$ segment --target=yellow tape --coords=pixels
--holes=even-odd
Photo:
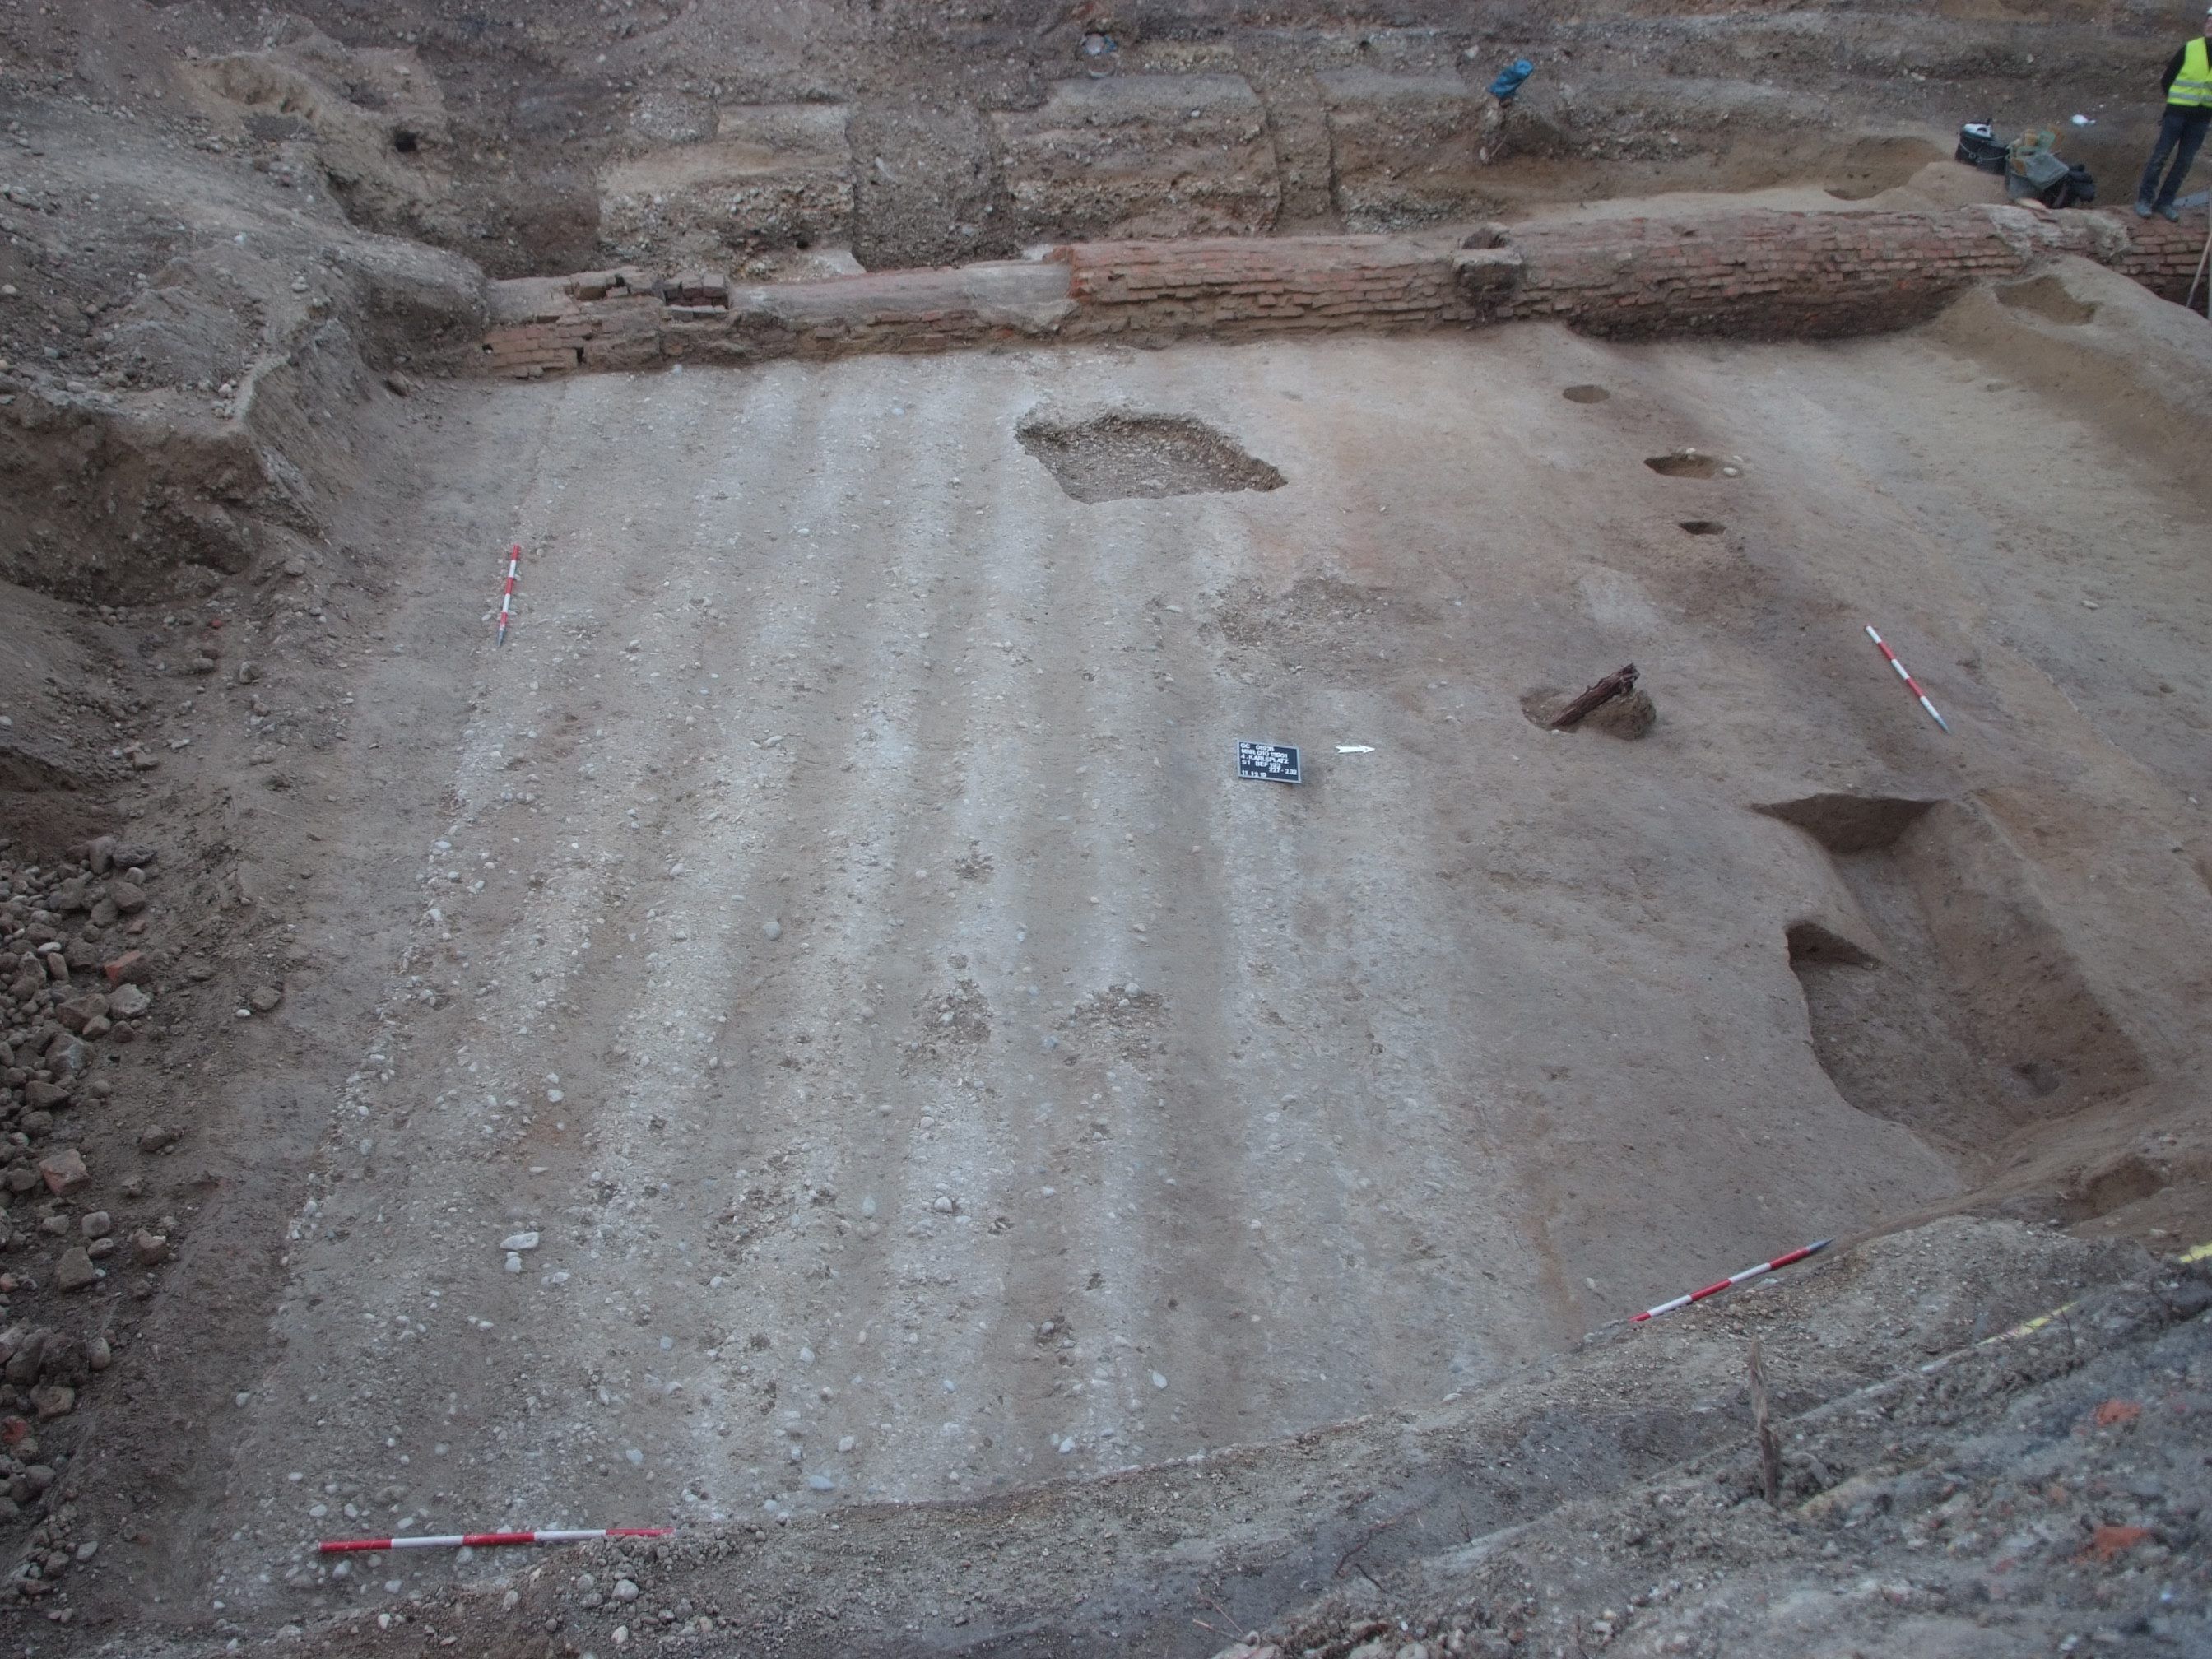
[[[2079,1304],[2070,1302],[2044,1315],[2034,1317],[1996,1335],[1983,1339],[1984,1344],[2016,1339],[2031,1334],[2071,1311]]]
[[[2078,1305],[2078,1302],[2070,1302],[2043,1315],[2033,1317],[2004,1331],[1980,1339],[1960,1352],[1971,1352],[1972,1348],[2016,1340],[2032,1334],[2063,1317]],[[2187,1265],[2212,1256],[2212,1240],[2184,1251],[2177,1260]],[[1920,1367],[1922,1373],[1926,1374],[1944,1368],[1959,1356],[1954,1352]]]
[[[2027,1321],[1996,1337],[1984,1339],[1984,1342],[2013,1339],[2031,1334],[2072,1310],[2079,1304],[2070,1302],[2060,1308]],[[2181,1254],[2178,1259],[2182,1263],[2191,1263],[2212,1255],[2212,1241],[2207,1241]]]

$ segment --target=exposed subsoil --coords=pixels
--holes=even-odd
[[[494,385],[451,377],[483,322],[481,273],[678,257],[787,276],[1010,251],[1038,236],[1376,228],[1498,212],[1632,212],[1635,191],[1767,187],[1838,206],[1994,188],[1931,147],[1960,105],[2107,107],[2114,156],[2158,19],[1838,14],[1262,17],[1233,8],[414,7],[269,13],[196,3],[8,12],[0,278],[0,1498],[8,1638],[28,1652],[319,1650],[1211,1653],[1246,1636],[1291,1653],[2186,1650],[2203,1636],[2205,1279],[2174,1253],[2212,1235],[2204,1071],[2212,580],[2201,558],[2203,325],[2105,270],[2066,262],[1896,337],[1822,346],[1604,345],[1539,325],[1433,338],[994,353]],[[677,1525],[672,1543],[545,1557],[317,1559],[319,1535],[603,1523]],[[1413,164],[1465,88],[1522,49],[1546,62],[1486,179]],[[1794,1278],[1631,1331],[1621,1316],[1795,1243],[1845,1241]],[[1774,1506],[1751,1454],[1742,1341],[1760,1335],[1785,1451]],[[1543,729],[1575,689],[1632,659],[1643,685],[1566,732]],[[1297,788],[1236,780],[1239,739],[1300,744]],[[1938,732],[1863,635],[1880,625],[1952,721]],[[507,546],[524,549],[519,620],[502,649],[489,630]]]
[[[1039,354],[449,388],[386,404],[391,491],[339,508],[345,538],[397,550],[389,589],[318,678],[348,687],[343,740],[321,758],[250,713],[296,696],[281,664],[193,708],[191,762],[263,782],[224,818],[298,851],[252,879],[256,936],[297,944],[281,1005],[209,1050],[222,1099],[198,1098],[202,1162],[246,1144],[291,1178],[230,1176],[253,1204],[198,1227],[243,1242],[291,1210],[282,1259],[202,1267],[275,1317],[209,1363],[207,1303],[173,1290],[123,1341],[121,1364],[160,1364],[159,1395],[117,1401],[80,1479],[77,1528],[110,1540],[71,1591],[97,1617],[157,1605],[254,1629],[378,1600],[382,1577],[333,1578],[301,1550],[317,1532],[829,1514],[857,1499],[945,1499],[1189,1453],[1473,1386],[1726,1262],[1956,1198],[2038,1144],[2029,1130],[2156,1097],[2191,1053],[2182,1010],[2202,988],[2166,915],[2208,897],[2132,882],[2117,895],[2020,851],[2028,824],[2123,826],[2148,859],[2177,806],[2151,774],[2183,758],[2109,744],[2028,655],[2080,606],[2022,607],[1952,559],[1933,527],[1969,509],[2016,535],[2008,580],[2071,538],[2019,507],[2038,458],[1947,459],[1990,404],[1986,368],[1914,338],[1837,349],[1607,348],[1534,330],[1462,341]],[[1024,414],[1080,387],[1255,437],[1290,480],[1281,489],[1083,504],[1023,453]],[[1866,1099],[1829,1026],[1878,1016],[1818,994],[1787,935],[1812,921],[1901,980],[1997,1081],[2057,1067],[2051,1089],[1988,1087],[1971,1136],[1929,1073]],[[1664,661],[1667,717],[1632,747],[1528,729],[1516,667]],[[1857,635],[1856,614],[1910,573],[1917,601],[1890,624],[1936,676],[1928,642],[1955,629],[1976,670],[1940,676],[1974,745],[1944,745]],[[1941,799],[1965,841],[1876,892],[1850,861],[1895,860],[1936,817],[1752,806],[1826,795]],[[2021,926],[1974,858],[2042,895],[2027,976],[1978,980],[1990,931]],[[1227,759],[1245,736],[1302,739],[1319,763],[1297,792],[1237,784]],[[1607,560],[1561,569],[1562,476],[1613,474],[1595,506]],[[469,549],[529,547],[517,631],[497,653],[481,630],[495,573]],[[2085,526],[2172,486],[2115,453],[2072,501]],[[1739,479],[1658,477],[1638,463],[1656,440],[1741,455]],[[1683,538],[1674,515],[1705,495],[1729,501],[1728,537]],[[2117,1059],[2037,1047],[2061,1018],[2107,1033]],[[261,659],[270,611],[227,625],[225,650]],[[157,1113],[181,1116],[199,1069],[173,1061]],[[454,1571],[410,1558],[387,1570],[408,1595]],[[2006,603],[2014,642],[1974,638],[1971,617]],[[2151,1135],[2128,1149],[2162,1170],[2189,1153]],[[1556,388],[1601,377],[1615,397],[1578,407]],[[1977,999],[2044,996],[2006,1026]],[[1838,446],[1877,477],[1829,476]],[[1711,416],[1724,378],[1744,424]],[[866,474],[823,464],[830,433]],[[1601,995],[1602,1033],[1566,1012]]]

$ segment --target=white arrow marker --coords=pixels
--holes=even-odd
[[[1368,745],[1336,745],[1336,752],[1346,754],[1361,754],[1375,752],[1374,747]]]

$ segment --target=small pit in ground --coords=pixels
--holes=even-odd
[[[1917,137],[1875,137],[1861,138],[1849,146],[1840,156],[1841,177],[1826,187],[1826,193],[1835,199],[1850,202],[1864,201],[1890,189],[1905,185],[1922,167],[1948,159],[1945,151],[1924,139]]]
[[[2001,286],[1995,290],[1998,301],[2008,307],[2024,311],[2062,325],[2078,325],[2090,322],[2097,313],[2097,305],[2075,299],[2057,276],[2047,274],[2026,282]]]
[[[1023,447],[1044,465],[1067,495],[1086,503],[1195,493],[1273,490],[1286,483],[1279,471],[1247,453],[1235,440],[1194,416],[1115,412],[1067,423],[1033,415],[1018,423],[1017,436]]]
[[[1646,459],[1644,465],[1653,471],[1665,477],[1709,479],[1717,475],[1722,468],[1717,457],[1686,449]]]
[[[1588,404],[1601,403],[1608,399],[1612,394],[1607,387],[1593,384],[1579,384],[1565,387],[1561,395],[1567,400],[1577,404]]]
[[[1806,831],[1831,854],[1844,855],[1885,850],[1894,845],[1907,828],[1937,803],[1931,799],[1863,796],[1838,793],[1814,794],[1795,799],[1758,805],[1754,810]]]
[[[1539,686],[1524,692],[1520,700],[1521,709],[1532,725],[1547,732],[1559,731],[1563,736],[1588,730],[1630,742],[1648,737],[1656,722],[1656,702],[1642,686],[1600,705],[1571,727],[1556,728],[1551,724],[1578,693],[1551,686]]]
[[[1705,520],[1691,520],[1680,522],[1679,527],[1684,532],[1693,536],[1713,536],[1723,533],[1725,527],[1724,524],[1719,521]]]
[[[2091,1172],[2083,1172],[2063,1198],[2063,1217],[2069,1225],[2100,1217],[2157,1194],[2168,1182],[2169,1173],[2137,1153],[2129,1152]]]

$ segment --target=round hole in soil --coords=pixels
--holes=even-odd
[[[1652,471],[1665,477],[1709,479],[1717,475],[1722,467],[1717,458],[1692,450],[1683,450],[1667,454],[1648,458],[1644,464]]]
[[[1286,483],[1279,470],[1247,453],[1234,439],[1193,416],[1115,411],[1067,423],[1032,413],[1017,424],[1016,435],[1024,448],[1045,465],[1066,494],[1085,503],[1194,493],[1273,490]]]
[[[1596,404],[1607,400],[1612,394],[1607,387],[1593,384],[1578,384],[1564,388],[1561,395],[1568,401],[1583,404]]]
[[[1679,527],[1684,532],[1693,536],[1713,536],[1722,534],[1725,529],[1725,525],[1719,521],[1703,520],[1692,520],[1680,522]]]

